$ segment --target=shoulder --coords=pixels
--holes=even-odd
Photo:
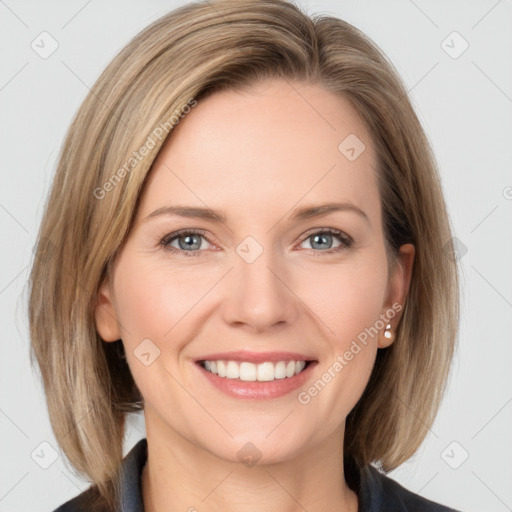
[[[369,465],[361,469],[360,491],[361,491],[360,499],[362,512],[430,512],[458,512],[453,509],[434,502],[420,496],[406,489],[393,479],[385,475],[373,466]]]
[[[120,502],[118,506],[120,512],[138,512],[143,511],[140,478],[142,470],[147,458],[147,441],[145,438],[138,441],[126,456],[123,461],[120,471]],[[95,486],[91,486],[80,494],[58,507],[54,512],[107,512],[104,501]]]
[[[103,512],[104,508],[102,507],[100,495],[94,487],[90,487],[79,495],[75,497],[58,507],[54,512],[90,512],[94,510],[96,512]]]

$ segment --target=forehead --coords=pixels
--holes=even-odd
[[[203,99],[174,129],[155,162],[148,178],[141,203],[139,217],[147,215],[152,208],[176,203],[201,206],[253,215],[257,206],[260,210],[287,211],[299,202],[308,203],[347,200],[368,211],[368,215],[378,215],[379,199],[375,172],[376,166],[373,145],[366,127],[348,100],[317,85],[308,85],[276,80],[262,83],[249,91],[222,91]]]

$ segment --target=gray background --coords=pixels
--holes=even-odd
[[[390,474],[413,492],[465,511],[512,511],[512,382],[510,378],[512,315],[512,121],[512,4],[511,0],[453,1],[400,0],[374,1],[308,1],[297,2],[310,13],[329,12],[344,19],[366,32],[390,57],[403,78],[437,156],[448,206],[459,246],[462,284],[460,343],[443,406],[422,447],[413,458]],[[27,281],[35,238],[62,139],[73,115],[98,75],[124,44],[143,27],[183,2],[169,1],[7,1],[0,1],[0,42],[3,60],[0,70],[1,154],[0,222],[2,242],[0,292],[2,321],[0,427],[1,435],[0,511],[50,511],[88,486],[69,469],[50,428],[42,389],[28,362]],[[46,30],[58,44],[56,52],[44,59],[30,46]],[[125,451],[145,435],[142,416],[130,420]],[[470,46],[460,56],[465,40]]]

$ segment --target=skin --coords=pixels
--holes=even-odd
[[[388,269],[377,180],[375,151],[365,126],[347,100],[317,86],[270,79],[245,92],[225,91],[204,99],[178,125],[155,162],[142,195],[134,226],[114,265],[112,279],[101,286],[95,326],[105,343],[122,338],[131,372],[144,397],[149,460],[142,479],[145,510],[256,511],[357,511],[357,496],[345,483],[342,465],[345,418],[361,396],[370,376],[377,352],[392,343],[381,331],[307,404],[300,404],[296,392],[268,400],[243,400],[224,395],[204,379],[194,360],[208,353],[239,350],[300,352],[318,361],[307,384],[297,391],[305,390],[347,350],[354,339],[396,303],[404,304],[412,270],[414,247],[408,244],[400,248],[398,264]],[[205,230],[196,258],[167,251],[160,243],[165,236],[184,228]],[[210,208],[227,216],[226,225],[200,219],[161,215],[144,221],[157,208],[179,204]],[[288,219],[296,208],[344,200],[363,210],[367,219],[349,209],[293,222]],[[341,243],[335,235],[319,247],[306,232],[315,228],[336,228],[354,239],[353,245],[334,253]],[[350,134],[355,134],[367,147],[355,161],[349,161],[337,147]],[[152,364],[145,367],[133,352],[148,337],[161,352]],[[264,252],[250,264],[235,249],[248,235],[255,239]],[[250,441],[262,457],[250,468],[238,460],[237,452]],[[176,249],[188,250],[182,239],[169,242]],[[399,313],[390,323],[396,329]]]

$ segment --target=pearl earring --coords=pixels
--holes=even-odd
[[[391,328],[391,324],[387,324],[387,325],[384,332],[384,336],[388,339],[390,339],[392,336]]]

